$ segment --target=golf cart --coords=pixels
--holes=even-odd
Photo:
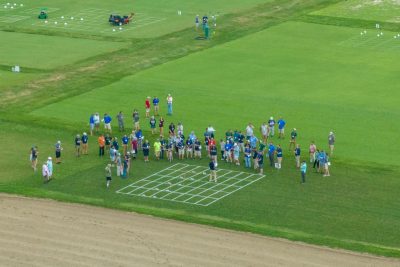
[[[47,19],[48,17],[47,12],[47,8],[42,8],[39,15],[38,14],[38,19]]]
[[[134,15],[134,13],[132,13],[128,16],[123,16],[112,14],[110,15],[109,19],[109,23],[114,26],[119,26],[127,24],[129,24],[132,19],[132,18]]]

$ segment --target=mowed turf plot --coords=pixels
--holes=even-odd
[[[394,23],[400,22],[400,2],[396,0],[348,0],[346,1],[341,1],[328,7],[313,13],[313,14],[318,15],[351,18],[362,19],[374,21],[396,22]]]
[[[91,40],[52,36],[37,35],[31,34],[8,32],[0,31],[0,38],[3,42],[0,42],[0,65],[6,65],[13,66],[17,65],[21,66],[22,73],[25,67],[41,69],[50,69],[74,63],[92,56],[111,52],[123,48],[126,44],[119,42],[112,42]]]
[[[206,0],[202,1],[186,1],[182,0],[160,1],[149,1],[143,0],[133,1],[123,0],[116,2],[89,0],[84,2],[75,0],[73,1],[57,0],[49,2],[41,0],[33,2],[17,2],[15,8],[11,9],[13,2],[10,6],[5,3],[0,6],[0,27],[17,29],[20,28],[27,30],[38,32],[43,31],[55,33],[61,32],[107,36],[130,37],[152,37],[159,36],[186,28],[195,26],[194,21],[196,15],[202,16],[206,14],[211,15],[219,15],[253,7],[260,3],[270,2],[270,0],[228,1],[229,0],[217,1]],[[120,27],[112,27],[108,22],[109,14],[128,15],[132,12],[136,13],[131,24]],[[36,19],[42,7],[47,7],[49,14],[49,18],[45,20]]]
[[[32,80],[37,79],[43,76],[42,74],[34,73],[13,73],[11,70],[11,66],[8,71],[4,70],[0,70],[0,81],[1,79],[0,88],[0,92],[3,90],[10,89],[8,90],[12,89]]]
[[[293,127],[298,129],[300,146],[305,150],[313,139],[321,149],[326,149],[328,132],[332,130],[336,133],[337,141],[336,156],[349,162],[374,162],[373,165],[399,165],[397,147],[388,144],[395,143],[400,126],[396,119],[400,113],[398,102],[400,85],[396,82],[400,65],[400,43],[390,32],[383,37],[361,35],[358,29],[290,22],[221,46],[177,60],[127,78],[108,86],[32,111],[33,115],[45,117],[49,116],[85,127],[90,114],[95,111],[116,114],[121,110],[126,113],[129,124],[132,108],[137,108],[143,113],[144,97],[158,95],[161,99],[161,109],[165,112],[165,95],[170,92],[175,98],[173,117],[166,120],[183,123],[187,131],[194,130],[200,135],[208,124],[212,124],[221,136],[228,129],[243,129],[250,121],[257,127],[271,116],[283,116],[287,121],[287,135]],[[142,121],[143,129],[149,129],[148,122]],[[62,110],[70,110],[66,115]]]

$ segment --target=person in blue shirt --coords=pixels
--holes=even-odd
[[[301,183],[304,184],[306,181],[306,177],[307,165],[306,161],[303,161],[300,167],[301,175],[301,179],[302,179]]]
[[[104,115],[103,122],[104,120],[104,125],[106,132],[109,131],[107,132],[112,133],[111,123],[112,119],[111,116],[106,113]]]
[[[193,156],[193,142],[191,138],[188,138],[186,141],[186,155],[187,159],[192,158],[190,159],[194,159]]]
[[[156,96],[154,97],[152,103],[153,101],[154,110],[154,114],[155,116],[159,116],[159,98]]]
[[[90,132],[91,137],[93,134],[94,126],[95,128],[94,114],[91,114],[90,119],[89,117]]]
[[[253,150],[257,148],[257,142],[258,140],[256,136],[255,138],[254,134],[252,137],[251,135],[249,142],[250,140],[250,145]]]
[[[278,123],[278,130],[279,134],[278,138],[280,139],[284,139],[284,133],[286,122],[282,117],[278,120],[277,125]]]
[[[277,160],[277,164],[276,166],[278,170],[281,169],[281,165],[283,157],[283,153],[282,149],[280,145],[277,145],[276,152]]]
[[[182,138],[179,138],[176,144],[176,146],[178,150],[178,158],[182,160],[184,159],[184,151],[185,151],[184,147],[184,143]]]
[[[81,138],[82,144],[82,154],[84,155],[88,155],[88,136],[86,132],[84,132]]]
[[[322,174],[324,170],[325,169],[323,169],[325,165],[326,161],[326,154],[324,150],[321,150],[318,156],[319,161],[319,165],[317,171],[317,172],[321,172],[320,171],[322,167]]]
[[[270,162],[270,166],[273,167],[274,167],[274,156],[276,148],[272,142],[271,141],[268,147],[268,154]]]
[[[123,155],[126,155],[128,150],[129,138],[126,134],[122,137],[123,153]]]
[[[143,130],[139,129],[135,132],[136,139],[137,137],[138,145],[138,149],[142,149],[143,137],[142,131]]]
[[[247,168],[251,168],[251,151],[252,151],[249,144],[246,144],[244,151],[245,163],[245,167]]]
[[[297,144],[294,152],[296,163],[296,167],[299,168],[300,168],[300,162],[301,150],[299,144]]]
[[[227,139],[225,146],[225,156],[226,162],[231,162],[231,163],[233,162],[232,157],[232,150],[231,152],[232,146],[232,142],[228,140]]]

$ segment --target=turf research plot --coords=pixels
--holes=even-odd
[[[218,182],[209,182],[209,173],[207,167],[178,163],[133,183],[117,191],[117,193],[129,195],[146,197],[196,205],[208,206],[229,195],[263,178],[263,175],[249,173],[222,169],[217,169]]]

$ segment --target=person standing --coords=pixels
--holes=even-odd
[[[122,138],[123,154],[124,155],[126,155],[128,151],[128,149],[129,139],[127,135],[125,134]]]
[[[317,148],[315,144],[314,145],[314,141],[311,141],[311,143],[309,147],[309,153],[310,159],[310,163],[314,163],[316,159],[316,155],[315,155]],[[315,166],[314,167],[315,169]]]
[[[30,153],[31,167],[33,168],[34,172],[36,172],[37,168],[38,152],[39,154],[37,146],[32,146]]]
[[[49,172],[47,164],[47,162],[44,162],[42,166],[42,174],[44,181],[44,183],[48,183],[49,179]]]
[[[160,136],[160,142],[161,146],[160,153],[160,159],[163,159],[164,157],[164,155],[166,147],[166,141],[163,136]]]
[[[268,153],[270,162],[270,166],[273,167],[274,167],[274,156],[276,148],[271,141],[268,147]]]
[[[81,138],[79,134],[77,134],[75,138],[75,143],[76,157],[80,157],[81,147]]]
[[[247,168],[251,168],[251,149],[249,144],[246,144],[244,152],[245,166]]]
[[[216,171],[217,163],[215,163],[212,159],[209,164],[210,174],[210,176],[209,181],[212,182],[212,181],[217,182],[217,175]]]
[[[173,160],[173,145],[172,141],[168,141],[167,145],[166,146],[167,154],[167,158],[169,162],[172,162]]]
[[[189,159],[194,159],[193,156],[193,140],[190,138],[189,137],[186,141],[186,148],[185,146],[186,153],[186,157],[187,159],[191,158]]]
[[[160,117],[159,124],[160,136],[163,136],[163,133],[164,121],[163,117]]]
[[[99,151],[99,157],[103,157],[104,155],[105,143],[105,139],[103,134],[101,134],[98,139]]]
[[[264,143],[267,143],[268,137],[268,127],[265,122],[260,126],[260,130]]]
[[[119,128],[119,131],[122,132],[125,130],[124,127],[124,116],[121,110],[117,115],[117,119]]]
[[[117,176],[122,176],[123,170],[123,165],[121,157],[121,155],[118,151],[116,155],[116,161],[115,159],[117,171]]]
[[[254,127],[252,123],[249,123],[246,128],[246,139],[249,140],[254,134]],[[236,141],[238,140],[233,140]]]
[[[224,140],[222,139],[220,139],[220,146],[221,156],[221,160],[225,160],[225,144],[226,144]]]
[[[284,139],[284,131],[286,123],[286,122],[282,117],[278,120],[277,124],[278,124],[279,137],[277,138],[281,139]]]
[[[299,168],[300,168],[300,162],[301,150],[299,144],[297,144],[295,149],[294,152],[296,163],[296,167]]]
[[[282,161],[283,157],[283,152],[281,147],[278,143],[276,150],[277,162],[277,166],[276,166],[279,171],[281,168]]]
[[[161,149],[161,143],[159,139],[157,139],[154,143],[154,149],[156,160],[159,160],[160,159]]]
[[[201,159],[201,144],[200,140],[196,139],[194,143],[194,157],[197,158]]]
[[[239,166],[240,164],[239,160],[240,152],[240,148],[238,144],[236,143],[234,143],[233,152],[233,156],[235,165]]]
[[[81,139],[82,143],[82,154],[84,155],[88,155],[88,137],[86,133],[87,132],[84,132]]]
[[[109,188],[110,186],[110,184],[112,179],[111,164],[107,164],[105,169],[106,183],[106,187]]]
[[[172,107],[173,103],[173,96],[172,98],[171,94],[168,94],[166,99],[167,103],[167,108],[168,108],[167,112],[169,112],[166,114],[171,115],[172,115],[173,109]]]
[[[334,155],[333,154],[335,141],[335,136],[332,130],[329,134],[328,138],[328,142],[330,150],[330,156]]]
[[[294,149],[296,146],[297,131],[296,128],[293,128],[293,129],[290,135],[290,138],[289,151],[292,151],[292,145]]]
[[[215,143],[211,145],[209,149],[210,153],[210,157],[213,162],[217,163],[217,147]]]
[[[271,116],[268,122],[269,130],[270,137],[273,137],[274,135],[275,125],[275,121],[273,117]]]
[[[145,101],[145,117],[148,118],[150,117],[150,109],[151,111],[150,100],[151,98],[148,96]]]
[[[330,156],[326,155],[324,167],[324,172],[323,176],[325,177],[328,176],[329,178],[330,174],[329,168],[331,164],[329,158],[329,157]]]
[[[111,135],[112,131],[111,124],[112,119],[111,116],[106,113],[105,113],[103,118],[105,131],[110,133]]]
[[[154,110],[154,114],[155,116],[159,116],[159,98],[156,96],[154,97],[152,103],[153,101]]]
[[[63,149],[61,145],[61,141],[57,141],[57,143],[55,145],[55,152],[56,160],[56,164],[60,164],[61,162],[61,152]]]
[[[52,179],[53,173],[53,164],[51,156],[50,158],[49,156],[47,162],[48,174],[48,178],[49,180]]]
[[[149,158],[148,160],[150,149],[150,145],[148,141],[149,140],[145,140],[145,141],[142,146],[144,158],[144,162],[149,162]]]
[[[140,129],[139,118],[140,120],[139,113],[135,108],[132,115],[133,119],[135,132],[136,131],[137,131]]]
[[[320,153],[319,149],[316,149],[316,151],[314,157],[315,159],[313,164],[313,168],[317,170],[317,173],[319,170],[319,159]],[[316,168],[317,166],[317,169]]]
[[[156,130],[155,131],[156,127],[156,120],[154,116],[151,116],[149,123],[150,125],[152,135],[153,134],[155,134]]]
[[[104,138],[105,138],[105,146],[106,150],[110,150],[112,138],[109,134],[106,134]]]
[[[171,124],[169,126],[169,133],[170,137],[174,137],[175,135],[175,126],[173,122],[171,122]]]
[[[94,118],[94,114],[91,114],[89,119],[90,133],[91,137],[93,135],[93,131],[95,126]]]
[[[303,185],[306,181],[306,177],[307,165],[306,161],[303,161],[300,167],[301,175],[301,182]]]
[[[259,172],[260,176],[261,175],[263,174],[263,167],[264,159],[263,152],[261,151],[259,151],[257,155],[257,160]]]
[[[95,132],[97,133],[99,132],[100,124],[100,117],[98,112],[96,112],[93,117],[94,124],[95,128]]]

